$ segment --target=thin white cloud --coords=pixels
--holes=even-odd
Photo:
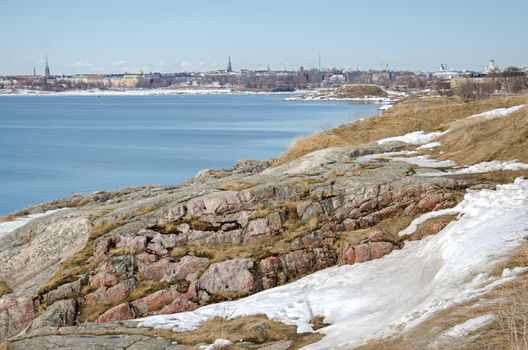
[[[77,68],[81,68],[91,67],[95,66],[91,63],[87,63],[79,61],[75,61],[73,62],[69,62],[64,65]]]
[[[127,61],[125,60],[118,60],[111,62],[111,65],[114,66],[121,66],[127,63]]]
[[[193,63],[189,61],[185,60],[187,61],[182,61],[181,64],[182,67],[189,67],[193,66]]]

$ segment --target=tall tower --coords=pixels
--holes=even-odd
[[[50,77],[50,69],[48,64],[48,60],[47,53],[46,51],[46,60],[45,73],[45,77],[46,79]]]
[[[232,68],[231,59],[229,55],[228,58],[228,63],[227,70],[225,71],[229,72],[232,72]]]

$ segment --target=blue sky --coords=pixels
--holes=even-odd
[[[321,53],[323,67],[378,69],[382,63],[389,63],[393,69],[434,70],[443,62],[456,69],[482,69],[492,57],[501,68],[507,65],[528,66],[528,0],[479,1],[473,0],[408,1],[374,0],[288,0],[244,0],[199,0],[187,1],[151,0],[147,1],[103,0],[76,1],[68,0],[0,0],[0,74],[30,74],[35,65],[41,74],[44,68],[44,52],[48,51],[52,74],[107,72],[207,70],[225,68],[228,54],[232,57],[234,68],[265,68],[268,64],[273,69],[317,66],[317,55]]]

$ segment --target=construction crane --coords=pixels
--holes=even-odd
[[[389,66],[391,65],[400,64],[397,62],[387,62],[379,64],[386,69],[383,70],[388,71],[389,71]]]

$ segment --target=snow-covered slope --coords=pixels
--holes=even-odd
[[[313,314],[324,316],[324,321],[332,325],[319,330],[326,335],[321,341],[307,346],[306,349],[336,349],[356,345],[403,330],[419,323],[428,316],[448,306],[474,298],[493,286],[513,278],[513,274],[505,274],[500,278],[489,277],[486,273],[500,258],[520,244],[528,229],[528,181],[519,178],[512,184],[498,186],[496,190],[470,191],[456,208],[460,213],[458,220],[452,222],[439,233],[419,241],[407,242],[404,248],[380,259],[363,264],[349,265],[325,269],[290,284],[268,290],[236,301],[210,305],[191,312],[143,318],[139,325],[143,327],[156,327],[182,331],[194,329],[203,321],[218,316],[232,318],[263,313],[272,319],[296,325],[299,332],[311,331],[309,309],[313,310]]]

